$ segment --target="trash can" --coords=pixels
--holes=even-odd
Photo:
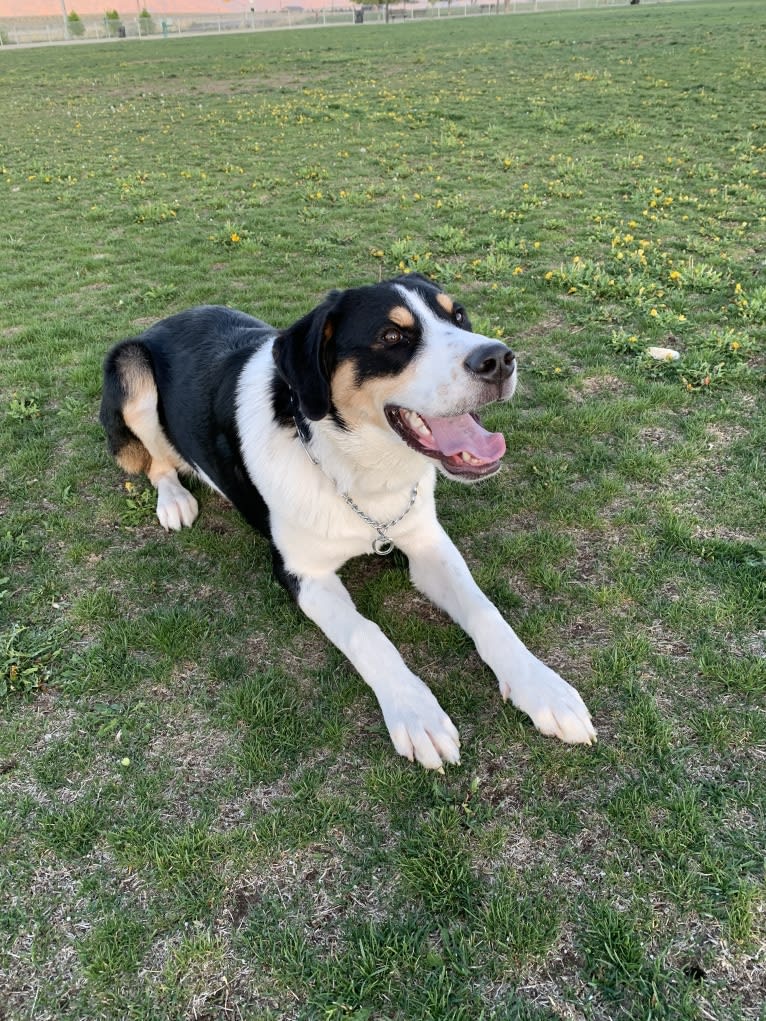
[[[354,10],[354,24],[363,24],[364,20],[364,12],[363,8]]]

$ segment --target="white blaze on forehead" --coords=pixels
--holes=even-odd
[[[422,340],[411,366],[417,366],[416,371],[409,373],[389,399],[390,403],[414,410],[429,416],[451,416],[475,409],[478,404],[486,402],[485,389],[475,374],[468,372],[465,365],[466,358],[478,347],[488,342],[487,338],[462,329],[435,313],[421,295],[403,285],[395,284],[395,288],[401,296],[402,302],[415,316],[422,331]]]
[[[480,344],[489,342],[489,338],[463,329],[439,316],[431,309],[426,301],[415,291],[408,289],[404,285],[396,284],[396,288],[402,295],[408,306],[420,321],[424,331],[424,339],[427,343],[432,340],[438,343],[441,351],[445,351],[444,344],[449,344],[456,353],[462,352],[464,357]]]
[[[451,324],[436,315],[421,296],[414,291],[400,284],[394,285],[404,299],[407,305],[416,316],[420,319],[422,327],[427,331],[435,329],[443,328],[445,333],[450,330]]]

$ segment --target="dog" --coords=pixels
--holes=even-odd
[[[228,500],[270,542],[275,573],[303,611],[347,657],[376,696],[396,752],[433,770],[459,761],[460,743],[457,729],[424,682],[413,673],[378,626],[359,613],[336,572],[350,557],[399,549],[407,556],[412,583],[472,636],[479,654],[497,676],[502,697],[527,714],[540,731],[569,743],[589,744],[596,739],[590,716],[578,692],[530,652],[475,583],[464,560],[437,520],[434,493],[437,470],[450,479],[471,484],[496,474],[506,449],[504,435],[484,430],[477,412],[488,403],[510,400],[517,386],[515,354],[504,344],[473,332],[466,309],[430,280],[414,273],[367,286],[330,292],[319,305],[287,329],[277,329],[242,312],[219,306],[199,306],[159,321],[137,337],[119,342],[106,356],[100,417],[112,455],[128,474],[145,473],[157,491],[157,518],[166,531],[191,526],[198,515],[198,501],[179,481],[179,474],[195,476]]]

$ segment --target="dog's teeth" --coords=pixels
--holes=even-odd
[[[431,432],[422,417],[413,411],[405,410],[403,414],[404,419],[410,427],[414,431],[424,436],[430,436]]]
[[[461,454],[461,459],[466,463],[474,465],[479,465],[482,463],[481,460],[475,457],[467,452],[463,451]]]

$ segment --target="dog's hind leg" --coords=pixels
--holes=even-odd
[[[101,420],[107,430],[111,449],[118,463],[128,472],[144,471],[157,491],[157,517],[165,530],[179,530],[183,526],[191,526],[199,513],[196,498],[179,482],[178,471],[192,471],[169,442],[161,424],[158,411],[158,393],[149,356],[141,343],[128,341],[113,351],[105,368],[105,384]],[[119,406],[110,400],[116,385],[119,393]]]

